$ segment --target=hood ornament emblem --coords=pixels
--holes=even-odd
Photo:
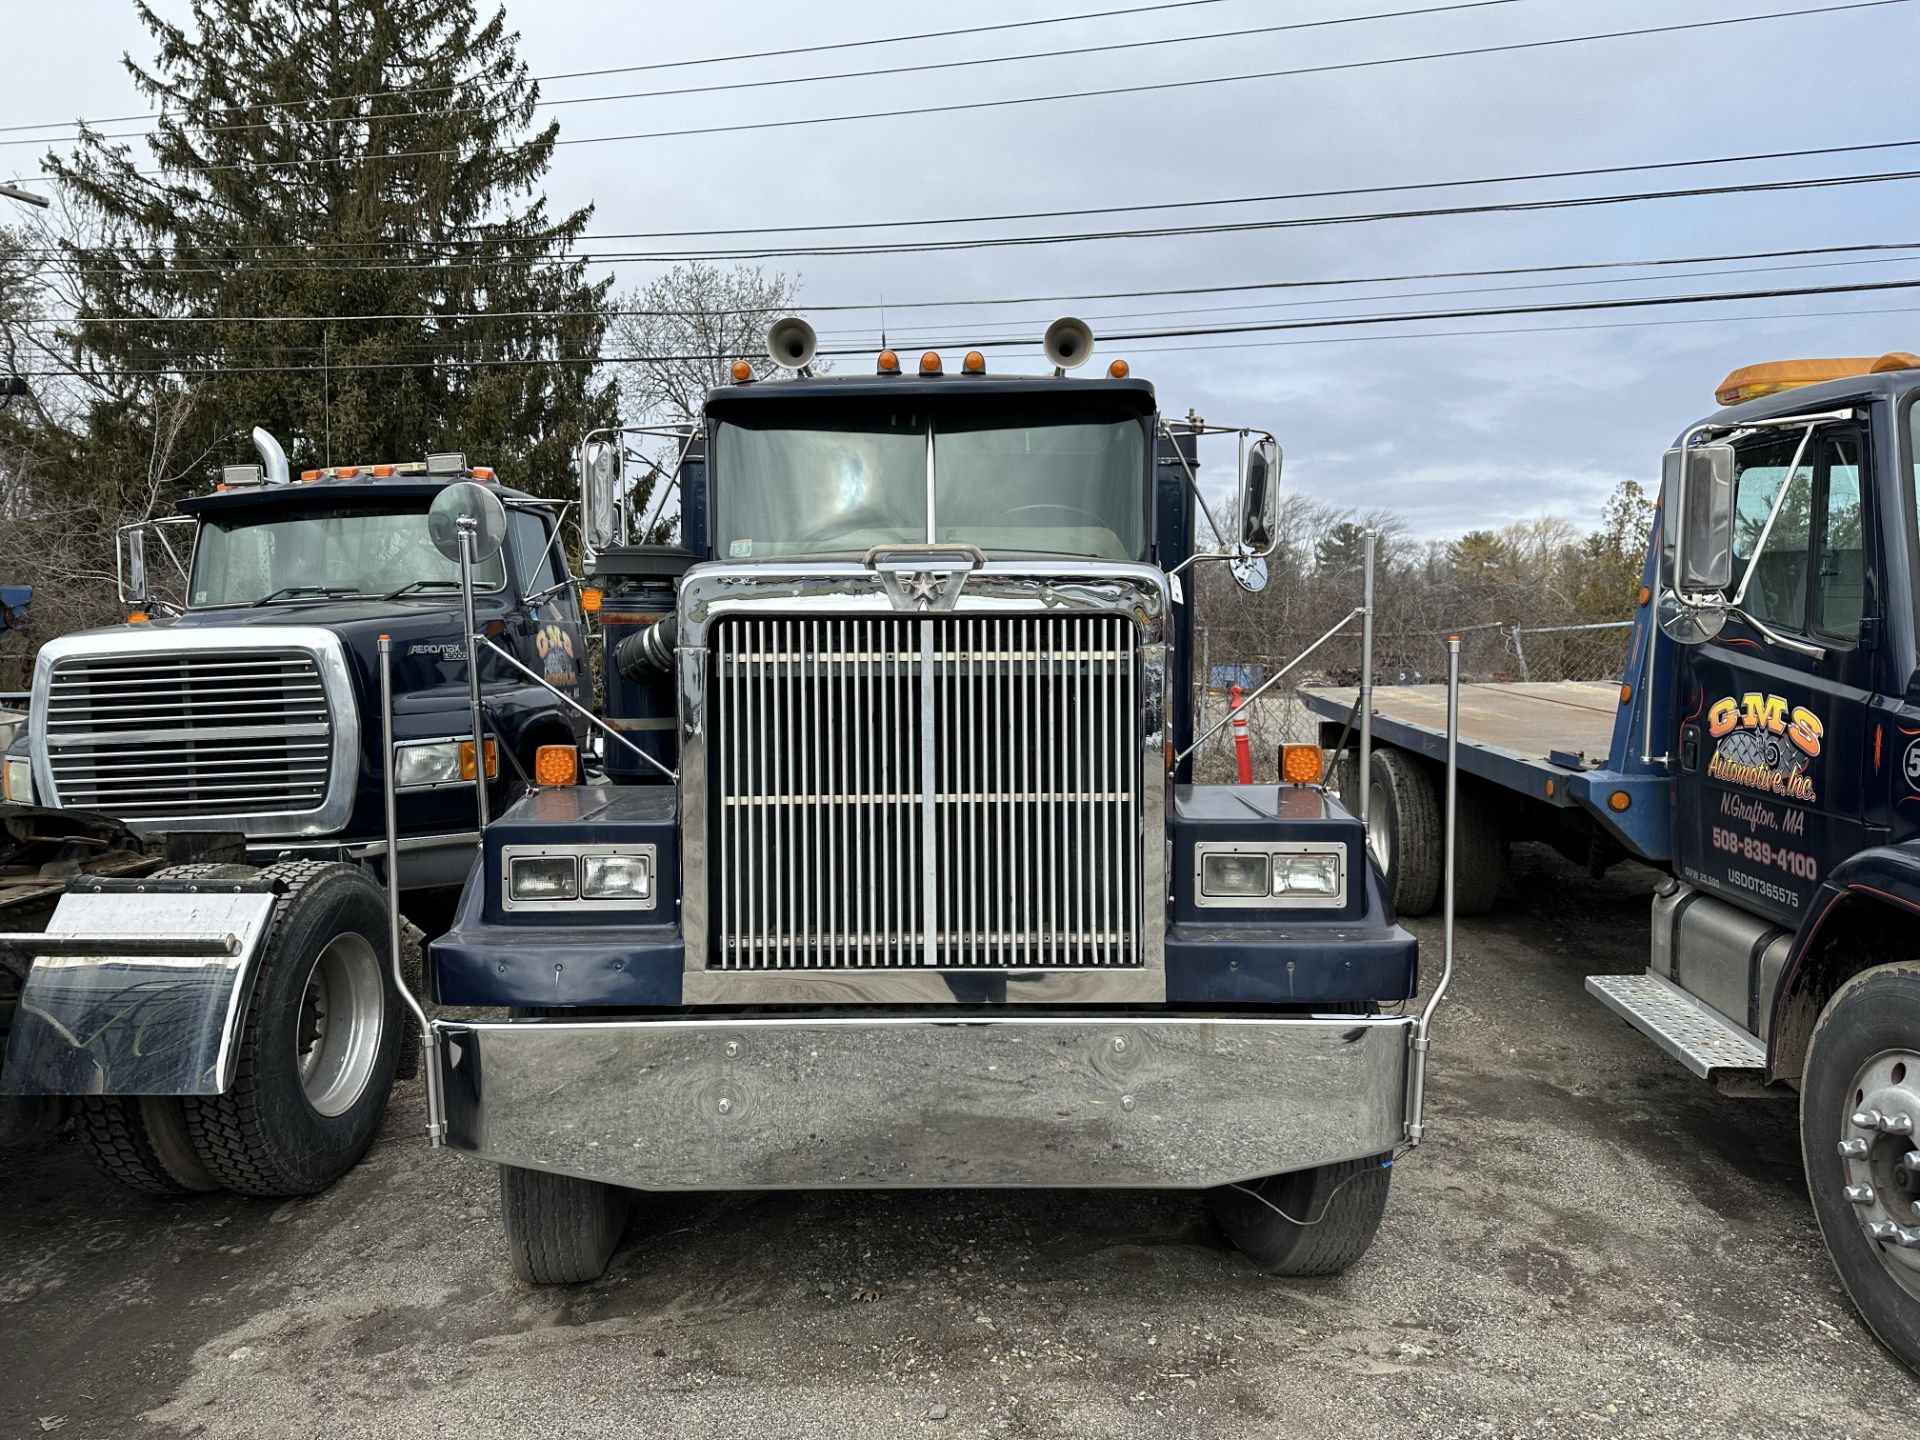
[[[956,607],[969,574],[986,563],[986,556],[975,546],[964,544],[904,544],[875,547],[867,553],[864,563],[874,571],[895,610],[925,613],[951,611]]]

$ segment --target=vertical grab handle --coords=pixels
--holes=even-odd
[[[1460,637],[1448,636],[1447,723],[1446,737],[1443,899],[1442,926],[1443,960],[1441,977],[1412,1027],[1409,1042],[1406,1137],[1409,1146],[1419,1144],[1424,1134],[1425,1071],[1430,1047],[1430,1023],[1451,981],[1455,956],[1455,920]]]
[[[439,1038],[431,1020],[408,985],[401,964],[402,921],[399,905],[397,818],[390,634],[378,636],[383,754],[386,882],[386,896],[391,969],[397,992],[421,1029],[428,1119],[427,1132],[432,1147],[443,1145],[447,1129],[439,1066]]]

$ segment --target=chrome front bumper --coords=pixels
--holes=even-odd
[[[1391,1151],[1404,1140],[1409,1020],[1401,1017],[1248,1018],[997,1016],[435,1022],[449,1146],[490,1161],[652,1190],[935,1187],[1206,1187]]]

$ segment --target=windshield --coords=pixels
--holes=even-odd
[[[383,596],[410,585],[420,594],[447,593],[457,587],[459,565],[441,555],[429,538],[425,508],[355,506],[307,508],[294,511],[248,512],[201,519],[189,595],[192,607],[251,605],[270,598],[289,600],[343,594]],[[475,585],[481,589],[498,589],[503,580],[502,562],[497,555],[475,568]]]
[[[721,422],[714,429],[717,554],[734,559],[862,551],[880,544],[965,542],[989,551],[1044,552],[1123,560],[1139,559],[1146,546],[1147,422],[1138,416],[1050,403],[1043,407],[1008,405],[983,414],[974,407],[833,415],[786,406]]]

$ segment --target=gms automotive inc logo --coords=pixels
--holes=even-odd
[[[577,685],[577,668],[573,642],[570,634],[560,625],[547,625],[536,634],[536,646],[546,680],[557,688],[568,689]]]
[[[1791,706],[1783,697],[1749,692],[1737,699],[1729,695],[1714,702],[1707,711],[1708,729],[1717,742],[1706,772],[1711,778],[1792,800],[1813,803],[1818,797],[1810,773],[1812,760],[1820,754],[1824,729],[1822,721],[1805,707]]]

